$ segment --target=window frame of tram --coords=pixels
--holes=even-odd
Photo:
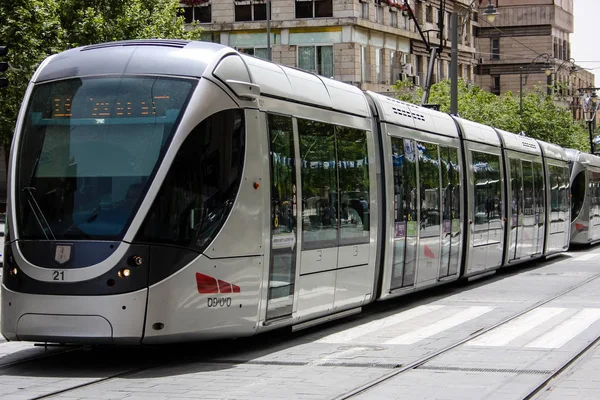
[[[585,170],[580,170],[577,174],[573,180],[573,183],[571,187],[571,222],[578,218],[582,210],[585,201],[586,189],[586,175]]]
[[[568,167],[560,166],[552,164],[548,166],[549,171],[550,191],[550,222],[552,223],[569,221],[565,214],[570,211],[569,197],[570,193],[570,180]]]
[[[266,319],[272,319],[291,314],[293,310],[293,300],[295,284],[297,249],[297,193],[295,148],[292,117],[272,114],[267,114],[269,146],[271,187],[271,242],[267,312]]]
[[[305,119],[297,119],[300,147],[302,198],[302,250],[310,250],[368,243],[370,239],[370,212],[369,208],[370,190],[367,139],[367,131]]]
[[[489,234],[490,230],[490,223],[496,220],[501,220],[502,216],[502,189],[500,179],[500,155],[478,151],[471,151],[471,168],[473,172],[473,189],[474,193],[473,216],[473,234],[485,231]],[[489,239],[479,245],[486,245],[491,244]],[[475,165],[479,164],[487,166],[485,169],[480,168]],[[477,185],[479,179],[485,184],[481,186]]]
[[[417,249],[416,242],[420,230],[417,215],[419,209],[417,199],[417,146],[425,143],[403,138],[391,137],[392,157],[392,170],[394,193],[394,200],[393,213],[394,223],[391,289],[414,285]],[[460,170],[458,148],[453,147],[427,143],[425,147],[439,148],[438,161],[447,167],[445,174],[438,168],[437,181],[441,182],[443,190],[438,185],[437,189],[436,202],[438,214],[437,225],[444,223],[443,231],[449,233],[448,252],[440,264],[439,278],[457,274],[459,265],[459,245],[453,239],[460,237]],[[419,166],[420,176],[419,181],[423,182],[423,177],[426,173],[422,174],[423,166]],[[443,213],[447,214],[440,220],[441,214],[439,214],[440,200]],[[423,184],[420,191],[427,190]],[[439,228],[437,234],[432,236],[439,236]],[[425,211],[420,207],[421,213]],[[456,252],[452,251],[456,246]]]
[[[136,242],[150,243],[187,248],[201,254],[217,235],[231,211],[239,190],[244,166],[246,133],[244,111],[237,109],[228,109],[216,113],[205,119],[192,130],[179,149],[158,193],[135,238]],[[195,165],[199,167],[190,168]]]

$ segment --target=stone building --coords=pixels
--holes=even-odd
[[[307,70],[377,92],[389,92],[395,80],[407,80],[418,85],[423,85],[429,56],[426,47],[414,23],[403,8],[401,0],[271,0],[271,34],[272,60],[282,64]],[[266,9],[265,0],[200,0],[201,4],[193,6],[183,5],[187,21],[198,20],[205,31],[204,39],[227,45],[262,58],[267,58]],[[447,77],[449,72],[450,52],[449,30],[450,14],[455,9],[459,14],[459,75],[469,81],[474,81],[474,68],[477,64],[473,31],[477,23],[472,20],[473,11],[469,6],[473,0],[446,0],[446,11],[441,16],[439,0],[413,0],[410,4],[425,35],[432,44],[443,47],[443,51],[435,69],[434,82]],[[441,19],[445,22],[441,35],[436,23]]]
[[[476,56],[479,62],[476,77],[477,84],[486,90],[499,94],[507,92],[518,93],[523,86],[523,91],[532,90],[536,86],[540,89],[554,94],[556,101],[567,107],[572,107],[574,116],[581,118],[581,112],[578,108],[578,89],[594,86],[594,75],[590,72],[578,67],[572,58],[569,37],[574,28],[573,17],[573,0],[492,0],[492,4],[497,7],[498,13],[493,25],[481,18],[476,40]]]

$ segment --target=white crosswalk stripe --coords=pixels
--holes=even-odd
[[[574,261],[587,261],[593,258],[598,256],[598,254],[593,253],[589,253],[575,258]]]
[[[588,328],[600,318],[600,309],[594,308],[587,309],[587,308],[580,311],[570,318],[560,324],[550,331],[526,345],[529,348],[560,348]]]
[[[439,305],[428,305],[426,306],[421,306],[387,317],[372,321],[368,323],[344,330],[320,339],[316,343],[347,343],[353,340],[361,337],[398,324],[443,308],[445,306]]]
[[[467,346],[503,346],[547,321],[565,311],[565,308],[537,308],[481,336],[467,343]]]
[[[412,344],[442,332],[446,330],[459,325],[489,312],[494,308],[491,307],[471,307],[450,317],[441,320],[416,330],[396,337],[386,341],[385,344]]]

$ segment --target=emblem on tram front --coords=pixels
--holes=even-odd
[[[56,245],[55,252],[55,261],[60,264],[63,264],[69,261],[71,257],[71,244],[58,244],[60,245]]]

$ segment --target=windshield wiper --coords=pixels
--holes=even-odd
[[[56,240],[52,230],[39,205],[35,198],[34,192],[36,188],[29,186],[22,189],[26,191],[29,195],[28,203],[39,225],[47,240],[51,239],[50,238],[47,232],[49,232],[52,240]]]

